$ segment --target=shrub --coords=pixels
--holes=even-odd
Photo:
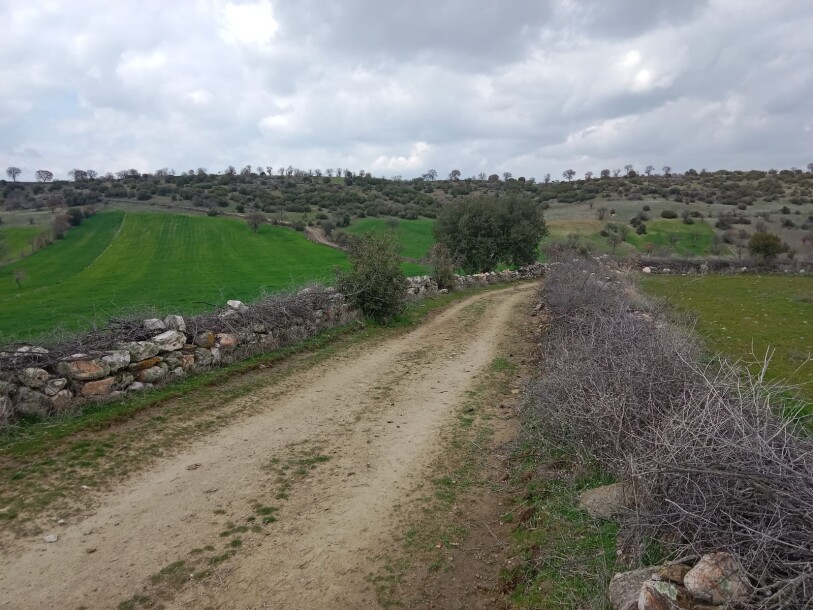
[[[365,233],[350,236],[347,242],[347,252],[351,267],[350,271],[338,270],[336,288],[367,316],[378,322],[386,323],[405,309],[408,283],[401,267],[401,258],[398,244],[394,235],[390,233]]]
[[[447,247],[442,244],[435,244],[429,249],[428,258],[430,270],[430,276],[437,284],[440,289],[454,290],[456,288],[455,271],[460,263],[459,258],[455,256]]]
[[[777,235],[765,232],[756,232],[751,237],[748,243],[748,248],[751,255],[766,261],[770,261],[778,255],[788,250],[788,248]]]
[[[661,213],[661,217],[667,219],[676,219],[678,216],[676,212],[666,209],[668,210],[663,210]]]

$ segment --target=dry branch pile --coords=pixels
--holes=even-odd
[[[750,580],[754,592],[750,608],[802,608],[813,596],[813,449],[806,421],[788,414],[787,393],[736,364],[706,357],[691,333],[668,322],[637,294],[624,275],[590,260],[551,265],[540,297],[551,322],[542,342],[542,376],[531,388],[530,422],[541,443],[560,438],[576,451],[586,451],[621,479],[634,481],[636,508],[623,515],[621,540],[638,559],[648,541],[656,540],[677,559],[722,550],[736,554]]]

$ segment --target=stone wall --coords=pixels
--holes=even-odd
[[[113,321],[107,328],[80,335],[61,344],[46,347],[27,344],[10,345],[0,352],[0,427],[19,416],[49,417],[74,409],[90,401],[109,400],[126,393],[143,391],[188,375],[302,341],[326,329],[344,325],[359,318],[359,314],[351,308],[343,295],[330,288],[315,286],[305,289],[294,295],[275,295],[247,305],[239,301],[228,301],[226,307],[210,314],[187,317],[169,315],[162,319],[127,320]],[[459,288],[468,288],[542,276],[545,266],[535,265],[519,270],[456,277]],[[429,297],[444,292],[427,276],[409,278],[409,295],[413,298]]]

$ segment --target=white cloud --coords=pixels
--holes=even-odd
[[[263,46],[268,44],[273,38],[279,26],[274,16],[271,4],[266,0],[260,0],[259,2],[243,4],[229,2],[223,7],[221,36],[227,41],[238,44]]]

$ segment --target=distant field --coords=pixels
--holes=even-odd
[[[316,279],[329,279],[336,265],[347,265],[343,252],[309,242],[300,234],[287,229],[265,225],[255,234],[240,220],[170,214],[105,212],[91,217],[80,227],[70,231],[65,239],[16,263],[0,269],[0,341],[35,335],[60,324],[68,328],[81,328],[96,318],[105,318],[123,309],[152,304],[162,311],[187,313],[209,308],[205,303],[223,304],[229,298],[252,300],[264,292],[295,286]],[[24,269],[28,278],[19,290],[13,279],[13,269]]]
[[[430,219],[406,220],[399,219],[397,231],[398,238],[403,247],[402,255],[413,260],[420,260],[426,256],[430,247],[435,243],[434,234],[434,221]],[[358,220],[345,230],[349,233],[374,232],[387,231],[391,230],[387,220],[379,218],[366,218]],[[412,263],[403,263],[404,272],[410,275],[426,273],[426,266]]]
[[[736,359],[752,360],[764,357],[767,349],[776,349],[768,371],[771,378],[788,380],[805,386],[805,394],[813,401],[813,362],[804,363],[808,356],[813,355],[813,278],[796,276],[649,276],[642,279],[642,285],[646,291],[665,298],[680,309],[697,313],[699,331],[713,349]]]
[[[0,265],[14,260],[31,253],[31,248],[29,242],[44,230],[42,227],[32,226],[18,226],[14,227],[0,227]]]

